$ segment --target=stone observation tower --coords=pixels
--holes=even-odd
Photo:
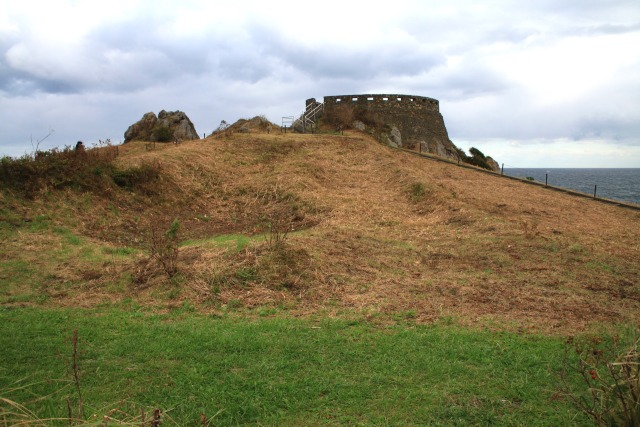
[[[306,123],[312,123],[321,118],[326,122],[340,126],[349,126],[373,132],[381,141],[393,146],[401,147],[433,153],[439,156],[453,159],[457,159],[457,149],[448,136],[443,117],[439,111],[439,100],[427,97],[397,94],[361,94],[351,95],[325,96],[323,105],[312,98],[307,100],[305,112],[296,122],[304,128]]]

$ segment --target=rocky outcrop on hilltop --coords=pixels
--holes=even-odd
[[[163,110],[156,116],[154,112],[149,112],[143,115],[142,119],[130,126],[124,134],[125,139],[124,143],[136,140],[155,142],[171,142],[177,140],[188,140],[199,139],[199,135],[196,131],[194,125],[185,113],[181,111],[169,112]]]

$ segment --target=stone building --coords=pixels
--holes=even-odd
[[[325,122],[332,124],[370,130],[382,141],[390,145],[432,153],[445,158],[457,159],[457,149],[448,136],[443,117],[439,110],[439,101],[432,98],[419,96],[398,94],[360,94],[352,95],[325,96],[323,104],[319,103],[313,98],[307,100],[305,112],[303,116],[303,124],[307,115],[312,115],[311,120],[314,121],[322,117]]]

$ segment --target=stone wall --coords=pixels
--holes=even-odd
[[[439,100],[427,97],[398,94],[360,94],[354,95],[324,96],[324,116],[328,119],[339,117],[354,121],[358,127],[372,128],[374,132],[382,141],[391,145],[428,152],[444,157],[453,159],[457,159],[457,151],[455,145],[450,141],[443,118],[439,111]],[[315,99],[306,100],[307,107],[315,103]]]
[[[439,112],[439,101],[432,98],[418,96],[391,94],[365,94],[361,95],[324,96],[324,100],[325,108],[330,108],[333,106],[349,104],[357,108],[380,111],[401,112],[406,114],[417,113],[425,111],[432,111]],[[312,100],[307,100],[307,104]]]

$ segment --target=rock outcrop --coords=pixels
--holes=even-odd
[[[124,143],[136,140],[155,142],[171,142],[177,140],[188,140],[199,139],[199,135],[196,131],[194,125],[185,113],[181,111],[169,112],[162,110],[157,116],[152,112],[145,113],[141,120],[130,126],[124,134],[125,139]]]

